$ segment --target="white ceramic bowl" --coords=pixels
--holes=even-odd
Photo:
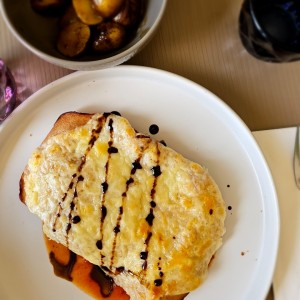
[[[93,70],[116,66],[126,61],[132,57],[148,43],[153,36],[163,16],[167,4],[167,0],[146,0],[147,3],[145,16],[139,27],[135,38],[129,43],[119,50],[111,54],[104,56],[82,56],[81,58],[69,59],[58,52],[55,46],[55,41],[57,33],[57,19],[53,18],[46,18],[34,12],[30,5],[30,0],[0,0],[0,9],[4,19],[9,29],[24,46],[41,58],[53,64],[66,68],[74,70]]]

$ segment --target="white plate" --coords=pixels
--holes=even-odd
[[[32,151],[39,145],[59,115],[65,111],[100,112],[116,110],[129,119],[135,128],[145,133],[149,133],[149,125],[155,124],[159,125],[159,132],[155,137],[160,140],[165,140],[167,144],[187,157],[207,167],[219,186],[229,209],[226,221],[227,232],[224,238],[224,244],[216,256],[210,269],[208,278],[202,286],[186,298],[190,300],[203,299],[211,300],[228,299],[233,300],[252,299],[264,299],[272,279],[277,252],[279,235],[279,215],[275,190],[269,170],[252,134],[236,114],[214,95],[200,86],[178,76],[162,71],[142,67],[122,66],[99,71],[73,73],[45,87],[32,96],[14,112],[0,128],[0,258],[0,299],[6,300],[59,299],[74,299],[79,300],[91,299],[72,284],[53,275],[52,269],[45,248],[42,236],[41,224],[37,217],[29,213],[25,206],[18,200],[18,186],[20,176]]]

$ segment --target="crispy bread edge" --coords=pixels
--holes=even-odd
[[[52,128],[46,137],[43,141],[41,145],[43,145],[47,140],[53,136],[69,131],[81,126],[85,125],[91,118],[94,114],[84,113],[82,113],[73,111],[71,112],[67,112],[60,115],[54,124]],[[25,169],[22,174],[19,183],[19,197],[20,201],[26,204],[25,182],[27,174],[29,173],[28,168],[26,165]]]

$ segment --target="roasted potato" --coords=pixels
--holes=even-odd
[[[97,11],[105,18],[110,18],[117,14],[118,13],[125,2],[125,0],[93,0],[94,5]]]
[[[47,13],[57,17],[57,28],[58,30],[56,43],[56,47],[60,53],[67,57],[75,58],[85,53],[95,56],[115,51],[125,45],[136,33],[138,27],[144,15],[145,0],[30,0],[33,9],[37,12],[45,15]]]
[[[113,19],[114,21],[119,23],[127,27],[132,27],[139,23],[140,22],[143,15],[144,9],[144,0],[125,0],[125,2],[122,8],[119,12]]]
[[[79,19],[85,24],[90,25],[95,25],[101,23],[103,20],[103,18],[97,11],[93,6],[93,0],[72,0],[73,6]]]
[[[83,53],[87,46],[90,39],[91,34],[89,26],[78,21],[71,23],[63,28],[59,33],[57,41],[57,49],[64,55],[68,57],[76,57]]]
[[[30,3],[33,10],[41,14],[50,15],[57,15],[63,12],[64,8],[68,5],[70,1],[68,0],[30,0]]]
[[[106,53],[111,51],[116,50],[123,46],[126,40],[126,32],[125,28],[121,25],[117,23],[112,21],[107,21],[109,22],[104,22],[98,25],[95,29],[94,38],[93,36],[92,44],[93,50],[97,53]]]

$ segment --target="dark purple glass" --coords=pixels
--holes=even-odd
[[[15,81],[12,74],[8,68],[7,67],[3,60],[0,59],[0,123],[2,123],[13,110],[15,108],[16,102],[16,93],[17,91]]]
[[[242,6],[239,19],[239,31],[242,42],[248,52],[258,59],[271,62],[288,62],[300,60],[300,0],[289,1],[287,0],[245,0]]]

